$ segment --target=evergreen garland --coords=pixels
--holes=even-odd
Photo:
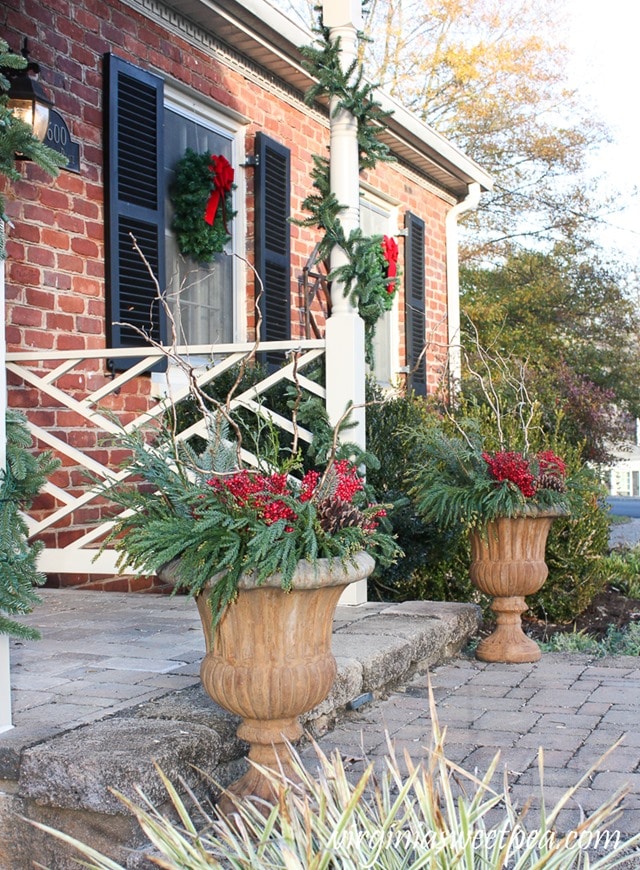
[[[367,363],[373,366],[373,342],[377,322],[384,312],[391,309],[398,284],[397,278],[387,278],[387,263],[383,254],[381,236],[365,237],[359,227],[346,236],[339,217],[343,207],[331,191],[329,160],[314,154],[312,173],[314,191],[303,200],[302,207],[311,216],[295,222],[300,226],[317,227],[324,232],[318,250],[319,259],[328,260],[333,247],[337,245],[347,253],[348,263],[329,273],[329,280],[340,280],[344,285],[344,294],[349,297],[365,324],[365,355]],[[395,160],[380,136],[391,113],[383,110],[373,96],[374,86],[364,80],[362,65],[356,59],[347,70],[343,70],[340,55],[340,40],[330,42],[329,29],[320,24],[313,30],[319,37],[319,46],[303,47],[305,69],[317,80],[305,93],[305,101],[311,105],[320,97],[338,99],[338,109],[348,110],[357,121],[360,171],[374,168],[378,161],[389,162]]]
[[[31,128],[15,115],[8,107],[8,92],[10,88],[10,80],[7,74],[24,69],[27,65],[27,61],[24,57],[11,53],[5,40],[0,39],[0,176],[15,182],[22,177],[16,166],[16,153],[33,161],[52,176],[57,176],[60,167],[66,165],[67,160],[64,156],[40,142],[33,134]],[[9,221],[4,209],[4,199],[0,194],[0,259],[6,258],[4,224]]]
[[[0,634],[7,634],[22,638],[36,639],[40,636],[38,632],[13,620],[11,616],[29,613],[40,600],[33,589],[33,585],[42,585],[46,578],[36,567],[37,557],[43,545],[40,541],[30,545],[28,538],[28,528],[19,511],[30,506],[44,484],[48,476],[58,465],[49,451],[36,455],[30,452],[31,440],[24,415],[14,410],[8,410],[6,418],[7,442],[7,468],[1,476],[0,489]]]
[[[205,152],[200,154],[188,148],[175,167],[175,177],[169,193],[174,211],[172,228],[176,235],[178,247],[183,256],[190,256],[198,262],[204,264],[210,263],[216,255],[222,252],[231,236],[228,230],[228,224],[236,214],[232,209],[232,195],[230,190],[224,194],[224,204],[221,202],[216,212],[213,224],[208,224],[203,217],[213,188],[213,178],[210,165],[214,155]]]

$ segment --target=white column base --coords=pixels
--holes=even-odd
[[[13,728],[11,710],[10,658],[9,636],[5,635],[0,635],[0,733],[9,730]]]
[[[367,602],[367,580],[365,579],[350,584],[343,592],[338,602],[338,606],[348,606],[359,605]]]

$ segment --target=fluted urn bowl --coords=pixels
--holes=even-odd
[[[207,592],[196,598],[205,636],[206,650],[200,673],[204,689],[217,704],[243,718],[236,734],[250,744],[249,759],[270,770],[284,772],[293,782],[297,779],[286,744],[297,741],[302,733],[299,716],[311,710],[326,698],[332,687],[337,671],[336,662],[331,650],[333,619],[339,598],[348,585],[368,577],[375,565],[373,557],[362,551],[343,561],[337,559],[299,562],[289,592],[281,589],[281,576],[277,574],[258,585],[253,574],[241,576],[237,598],[227,608],[215,628]],[[252,796],[271,802],[276,798],[270,780],[251,765],[246,774],[226,789],[237,798]],[[224,812],[233,809],[233,799],[223,798],[218,807]]]
[[[550,509],[545,511],[530,511],[526,514],[508,518],[504,517],[488,522],[483,529],[475,529],[470,532],[471,558],[470,576],[474,585],[482,592],[494,598],[491,608],[496,615],[496,629],[491,635],[481,641],[476,650],[476,658],[489,662],[531,662],[539,660],[541,653],[539,646],[524,634],[520,615],[528,608],[524,597],[539,591],[548,575],[548,568],[545,561],[545,548],[551,524],[559,516],[564,515],[564,511]]]

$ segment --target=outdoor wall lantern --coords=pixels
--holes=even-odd
[[[22,55],[28,62],[24,69],[9,72],[10,88],[8,95],[8,108],[32,129],[34,136],[41,141],[45,140],[49,123],[50,108],[54,104],[38,79],[39,65],[28,59],[27,41],[25,37],[22,50]]]
[[[52,108],[53,102],[38,78],[40,68],[38,64],[29,60],[26,36],[23,41],[22,54],[28,64],[23,70],[2,70],[10,82],[7,106],[32,129],[34,136],[48,146],[66,157],[67,162],[64,168],[72,172],[80,173],[79,144],[71,139],[67,124],[60,114]]]

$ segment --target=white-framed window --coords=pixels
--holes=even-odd
[[[240,157],[244,156],[244,137],[245,119],[224,113],[195,98],[165,86],[164,123],[164,151],[166,198],[165,249],[167,300],[175,322],[179,344],[201,344],[228,343],[244,339],[245,325],[241,312],[244,305],[242,290],[244,275],[241,262],[234,254],[244,255],[245,216],[240,204],[244,203],[244,179],[239,167]],[[233,210],[237,213],[229,224],[231,239],[223,253],[217,255],[211,264],[202,265],[180,254],[171,226],[173,217],[169,192],[173,177],[173,168],[188,148],[200,153],[223,154],[234,168]]]
[[[398,297],[396,293],[393,307],[378,320],[374,342],[374,360],[373,373],[378,383],[385,387],[393,386],[399,370],[399,334]],[[361,191],[360,204],[360,227],[365,235],[395,236],[397,232],[397,206],[370,190]]]

